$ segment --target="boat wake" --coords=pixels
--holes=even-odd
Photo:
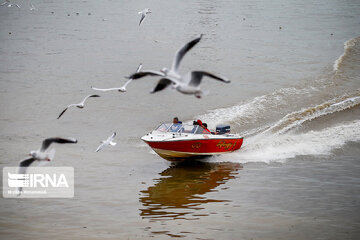
[[[341,148],[347,143],[351,141],[358,142],[360,141],[360,120],[356,120],[354,121],[340,124],[317,131],[311,131],[304,133],[297,134],[295,133],[290,133],[279,135],[275,137],[270,134],[259,134],[245,139],[244,144],[241,150],[227,155],[217,157],[212,160],[222,162],[225,161],[229,161],[242,163],[257,162],[271,163],[272,162],[284,162],[289,159],[299,156],[310,155],[315,156],[328,155],[332,154],[333,150]]]
[[[334,118],[335,114],[346,115],[342,112],[359,110],[360,102],[360,95],[355,96],[351,95],[346,97],[343,96],[312,107],[302,109],[286,115],[278,121],[269,126],[267,125],[249,131],[244,134],[244,144],[240,151],[230,154],[214,158],[213,161],[233,161],[242,163],[255,162],[263,162],[267,163],[274,162],[283,162],[294,157],[308,155],[316,156],[325,155],[330,155],[334,150],[342,147],[347,143],[351,141],[360,142],[360,120],[347,120],[324,127],[325,117]],[[316,121],[321,122],[320,126],[315,127]],[[306,124],[310,124],[310,130],[306,129]]]
[[[355,55],[353,52],[357,50],[356,47],[360,47],[356,45],[359,45],[360,37],[352,39],[351,39],[345,42],[344,45],[344,54],[339,57],[335,62],[333,66],[333,70],[336,72],[338,72],[341,68],[344,63],[349,62],[349,59],[346,58],[350,58]]]
[[[213,158],[212,161],[228,161],[244,163],[253,162],[282,162],[300,156],[329,156],[349,142],[360,142],[360,68],[358,63],[360,56],[360,37],[344,42],[344,54],[335,61],[332,71],[325,76],[321,76],[304,86],[279,89],[270,94],[259,96],[247,102],[243,102],[235,106],[213,110],[203,115],[195,117],[208,123],[212,128],[219,123],[227,123],[233,126],[232,132],[238,133],[244,136],[244,143],[240,151]]]

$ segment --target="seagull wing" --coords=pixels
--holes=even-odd
[[[118,90],[122,88],[105,88],[107,89],[100,88],[90,87],[94,90],[107,92],[108,91]]]
[[[134,80],[147,76],[159,76],[163,77],[166,75],[163,73],[158,71],[150,70],[146,70],[148,71],[144,71],[138,72],[133,74],[126,78],[130,79],[134,79]]]
[[[18,174],[25,174],[28,166],[29,166],[37,159],[30,157],[32,158],[28,158],[23,160],[19,162],[19,165]],[[19,191],[20,192],[22,191],[22,187],[19,187],[18,189]],[[21,194],[19,193],[19,195]]]
[[[197,87],[200,84],[203,77],[203,76],[207,76],[216,80],[218,80],[227,83],[231,83],[229,82],[231,81],[226,78],[217,76],[211,73],[203,71],[193,71],[192,73],[191,71],[190,79],[188,83],[189,86],[193,86]]]
[[[106,142],[105,142],[100,145],[98,147],[95,151],[96,152],[100,151],[106,144]]]
[[[57,119],[58,119],[67,111],[68,107],[66,107],[60,114]]]
[[[117,90],[121,92],[126,92],[126,88],[129,83],[134,79],[130,78],[129,80],[125,82],[125,83],[122,87]],[[142,64],[140,63],[136,71],[136,73],[140,72],[141,68],[142,68]]]
[[[163,79],[160,79],[155,87],[150,93],[155,93],[159,91],[163,90],[172,84],[174,84],[174,82],[169,79],[165,78],[161,78]]]
[[[67,143],[76,143],[78,142],[77,139],[71,138],[64,138],[56,137],[54,138],[48,138],[43,141],[40,151],[42,151],[42,152],[46,150],[53,142],[62,144]]]
[[[122,92],[126,92],[126,89],[127,85],[134,79],[130,79],[128,80],[127,80],[123,86],[119,88],[118,87],[118,91]]]
[[[191,49],[201,40],[202,36],[202,34],[197,38],[191,41],[186,44],[180,49],[177,52],[173,61],[173,63],[171,69],[176,72],[177,72],[178,69],[181,61],[185,54]]]
[[[91,97],[100,97],[100,95],[92,94],[94,95],[90,95],[86,96],[80,104],[84,104],[87,99]]]
[[[71,104],[67,106],[60,114],[57,119],[59,119],[66,111],[69,107],[77,106],[77,104]]]
[[[144,19],[146,14],[144,12],[140,13],[142,14],[141,17],[139,24],[139,27],[140,25]]]
[[[114,132],[108,139],[110,142],[115,138],[116,134],[116,132]]]
[[[140,71],[142,67],[142,63],[140,63],[136,71],[136,72],[140,72]]]
[[[25,159],[20,161],[19,163],[19,167],[23,167],[25,168],[31,165],[36,159],[32,157]]]

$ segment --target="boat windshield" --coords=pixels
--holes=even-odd
[[[172,125],[172,123],[163,123],[154,130],[162,132],[167,132],[168,130]]]
[[[156,130],[162,132],[173,132],[184,133],[203,134],[211,134],[198,125],[187,124],[183,124],[177,123],[178,124],[168,123],[164,123],[155,129]]]

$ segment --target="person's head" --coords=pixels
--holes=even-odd
[[[207,123],[203,123],[204,128],[207,128]]]
[[[175,124],[179,122],[178,117],[174,117],[173,120],[174,125]]]

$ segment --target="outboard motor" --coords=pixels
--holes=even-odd
[[[221,125],[217,125],[216,128],[216,134],[221,134],[230,133],[230,125],[226,125],[222,124]]]

